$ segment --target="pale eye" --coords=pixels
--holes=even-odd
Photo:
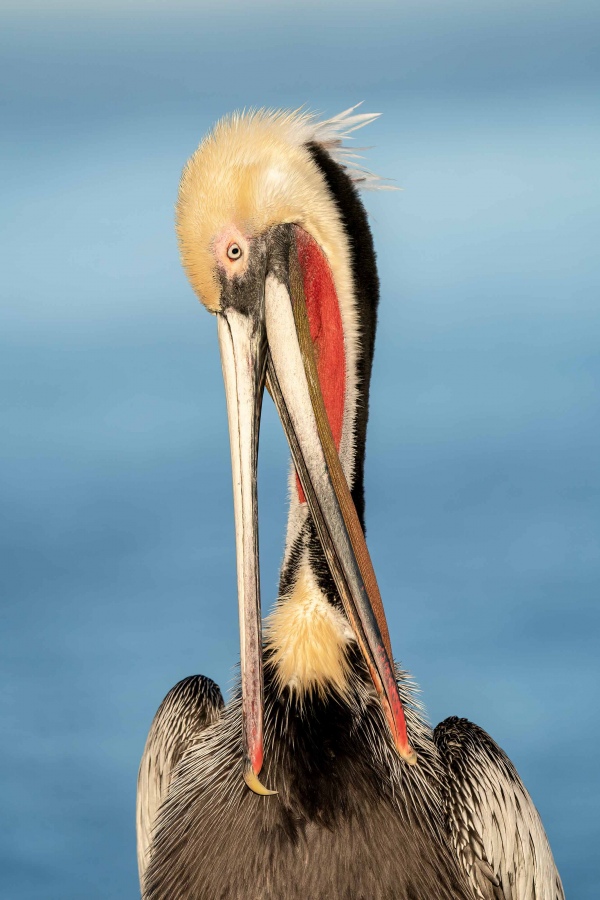
[[[237,243],[233,243],[228,246],[227,253],[228,258],[232,260],[236,260],[240,259],[242,255],[242,251],[240,247]]]

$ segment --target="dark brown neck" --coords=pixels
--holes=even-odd
[[[307,146],[314,161],[320,170],[340,215],[343,227],[348,238],[351,274],[358,325],[359,343],[356,354],[356,375],[357,389],[356,402],[348,412],[354,418],[352,430],[354,434],[351,488],[351,493],[361,524],[365,528],[364,470],[370,382],[374,350],[379,292],[379,285],[373,241],[365,210],[355,186],[342,167],[319,145],[312,143]],[[286,555],[280,578],[280,596],[285,596],[291,589],[296,579],[299,564],[305,552],[320,586],[331,601],[338,605],[339,599],[311,517],[297,516],[292,509],[288,526]]]

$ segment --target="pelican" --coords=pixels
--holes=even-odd
[[[182,262],[195,293],[216,318],[225,387],[232,460],[241,651],[239,687],[227,706],[212,680],[195,675],[177,684],[165,697],[151,726],[139,772],[137,803],[138,859],[143,900],[559,900],[565,896],[541,820],[512,763],[485,731],[465,719],[451,717],[431,730],[417,701],[409,674],[395,664],[383,606],[365,540],[363,480],[370,383],[379,290],[372,236],[357,188],[375,182],[348,147],[346,137],[376,117],[351,109],[325,122],[303,111],[252,111],[227,117],[205,138],[184,168],[176,210]],[[290,507],[277,603],[262,628],[259,592],[256,472],[261,405],[265,384],[274,401],[291,450]]]

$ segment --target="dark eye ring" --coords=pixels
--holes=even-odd
[[[227,254],[228,258],[234,261],[240,259],[242,255],[242,251],[240,247],[237,243],[232,243],[227,250]]]

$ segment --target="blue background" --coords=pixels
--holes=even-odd
[[[357,136],[374,171],[396,179],[403,192],[365,195],[379,254],[382,295],[367,462],[368,534],[398,656],[418,680],[433,724],[449,714],[468,716],[487,729],[513,758],[543,816],[569,898],[598,897],[598,634],[600,438],[599,383],[600,5],[582,0],[369,3],[218,4],[105,2],[3,6],[0,42],[2,109],[2,196],[0,362],[2,377],[2,696],[0,896],[9,900],[118,900],[137,896],[133,809],[137,768],[150,720],[165,691],[181,677],[201,670],[229,688],[238,651],[233,528],[227,429],[214,320],[197,303],[179,267],[172,211],[182,164],[217,117],[242,105],[308,106],[329,116],[360,100],[384,117]],[[285,517],[287,451],[269,400],[264,415],[260,468],[261,532],[264,606],[274,599]]]

